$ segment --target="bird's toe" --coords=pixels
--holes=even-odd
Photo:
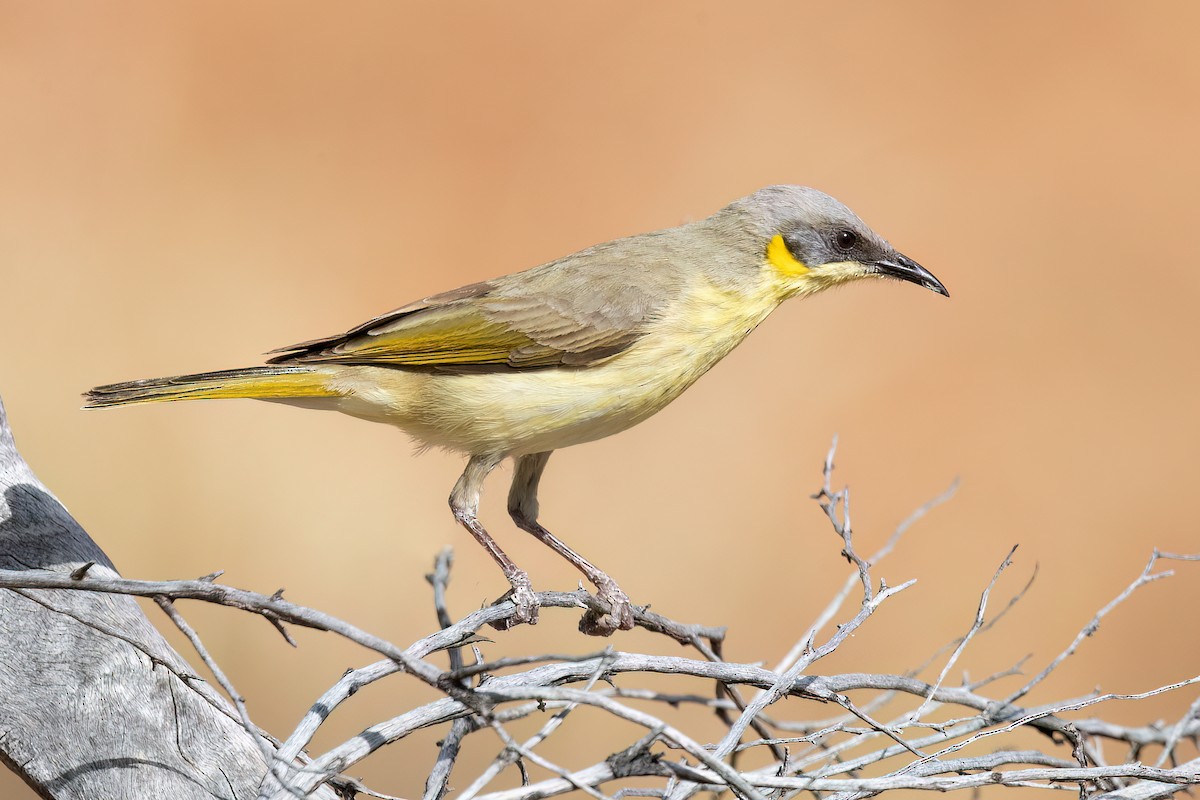
[[[490,624],[498,630],[507,630],[521,624],[537,624],[539,616],[539,600],[528,584],[517,584],[496,602],[512,601],[514,609],[512,614]]]
[[[609,636],[618,630],[631,630],[634,626],[633,607],[628,597],[613,583],[599,587],[596,597],[601,603],[607,605],[607,610],[588,608],[579,624],[579,630],[585,634],[599,636]]]

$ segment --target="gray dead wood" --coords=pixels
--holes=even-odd
[[[262,752],[231,709],[163,639],[130,596],[76,591],[33,589],[0,592],[0,758],[43,797],[118,800],[125,798],[221,799],[254,798],[266,769]],[[0,404],[0,568],[18,570],[47,569],[68,574],[92,561],[91,574],[117,576],[111,561],[32,472],[16,450],[5,412]],[[336,797],[326,789],[323,798]]]

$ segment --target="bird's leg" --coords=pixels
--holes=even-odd
[[[495,625],[503,630],[522,623],[536,624],[538,620],[538,601],[532,590],[528,574],[522,570],[506,555],[478,521],[477,512],[483,482],[487,476],[503,458],[498,456],[472,456],[450,495],[449,502],[456,519],[488,552],[504,572],[512,587],[509,595],[516,608],[515,615]]]
[[[634,626],[632,607],[628,598],[613,579],[563,543],[537,522],[538,511],[537,488],[551,452],[543,452],[519,457],[516,461],[516,468],[508,499],[508,510],[516,525],[534,536],[572,564],[597,588],[597,597],[609,606],[609,613],[601,614],[589,610],[580,623],[580,630],[587,634],[607,636],[619,629],[628,630]]]

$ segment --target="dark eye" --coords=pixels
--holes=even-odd
[[[859,238],[857,234],[849,230],[840,230],[835,235],[835,243],[838,248],[843,251],[848,251],[852,249],[858,244]]]

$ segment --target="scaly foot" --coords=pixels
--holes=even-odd
[[[515,607],[514,613],[510,616],[491,623],[496,630],[506,630],[521,624],[537,624],[538,620],[539,603],[527,576],[522,573],[511,578],[512,589],[496,601],[498,603],[508,600],[512,601]]]
[[[585,634],[599,636],[609,636],[617,630],[631,630],[634,626],[633,608],[628,598],[614,581],[597,583],[597,599],[608,606],[608,612],[601,612],[591,609],[587,610],[579,624],[579,630]]]

